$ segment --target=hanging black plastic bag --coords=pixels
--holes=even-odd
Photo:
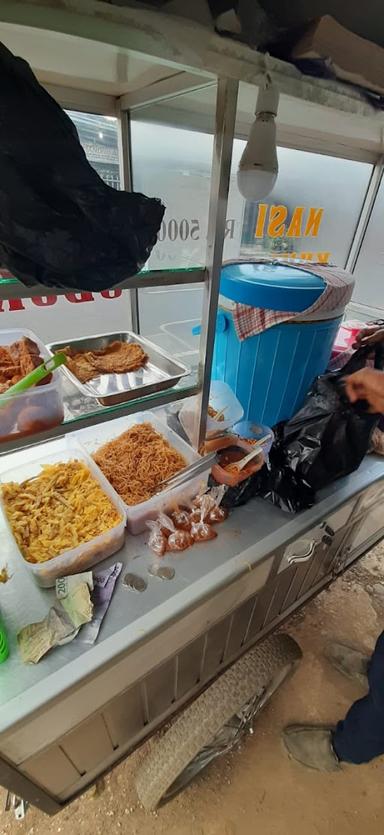
[[[342,371],[319,376],[315,381],[301,410],[283,426],[279,452],[280,459],[285,467],[294,473],[298,483],[303,482],[316,491],[357,469],[369,448],[371,435],[381,416],[368,413],[368,404],[364,401],[351,404],[344,391],[343,378],[365,366],[369,357],[373,354],[371,346],[367,346],[356,351]],[[384,355],[382,346],[378,345],[374,352],[375,367],[382,370],[384,366]]]
[[[110,288],[138,272],[147,260],[156,241],[164,211],[161,201],[140,194],[118,191],[105,184],[88,162],[70,118],[39,84],[26,61],[14,56],[4,45],[0,44],[0,266],[4,265],[27,286],[38,284],[63,288],[98,291]]]

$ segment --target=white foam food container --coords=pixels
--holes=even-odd
[[[63,420],[64,414],[61,381],[61,376],[57,371],[49,383],[32,387],[24,392],[13,396],[11,401],[0,410],[0,443],[7,438],[13,438],[22,437],[60,424]],[[35,334],[27,329],[8,329],[0,331],[0,346],[8,346],[24,337],[31,339],[38,347],[42,360],[50,359],[51,355],[47,348]]]
[[[109,441],[113,440],[133,426],[140,423],[150,423],[156,431],[160,434],[178,451],[184,456],[187,465],[200,459],[201,456],[153,413],[148,411],[121,418],[96,426],[84,429],[74,433],[78,443],[82,445],[90,455],[94,454],[101,446]],[[146,524],[147,520],[155,520],[160,512],[169,512],[177,504],[187,504],[202,489],[207,485],[210,468],[208,464],[206,473],[201,473],[178,487],[165,491],[154,496],[150,499],[137,505],[124,505],[126,512],[128,530],[134,535],[147,531]]]
[[[223,420],[218,421],[212,418],[208,414],[207,421],[206,438],[210,439],[222,434],[230,429],[236,423],[242,419],[244,411],[239,401],[228,384],[223,381],[212,381],[210,386],[209,405],[218,413],[223,410]],[[188,437],[192,440],[198,405],[198,397],[191,397],[183,405],[179,413],[179,419],[182,426]]]
[[[84,450],[76,444],[63,444],[63,448],[51,453],[44,445],[39,448],[40,455],[32,460],[28,460],[23,464],[8,471],[2,471],[0,483],[15,482],[20,482],[40,474],[42,465],[49,464],[65,463],[72,460],[78,460],[85,464],[121,516],[121,520],[117,525],[96,537],[70,550],[65,551],[49,560],[41,563],[30,563],[23,556],[17,546],[21,561],[32,574],[39,585],[46,588],[54,586],[57,578],[89,570],[94,565],[118,551],[124,543],[126,522],[124,505],[100,470]],[[5,509],[0,490],[0,503],[8,529],[16,543]]]

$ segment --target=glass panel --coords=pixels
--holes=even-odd
[[[152,123],[133,121],[131,126],[133,182],[135,190],[142,191],[150,196],[159,196],[167,206],[158,241],[147,264],[148,269],[176,267],[204,266],[206,259],[206,245],[213,143],[213,135],[205,133],[176,128]],[[243,221],[244,201],[237,188],[236,181],[236,167],[232,169],[226,233],[227,257],[237,257]]]
[[[132,121],[131,128],[133,184],[135,190],[150,196],[160,197],[166,207],[164,218],[157,243],[147,264],[148,269],[161,269],[171,267],[186,267],[204,265],[206,241],[213,139],[211,135],[151,123]]]
[[[116,189],[120,189],[120,180],[118,150],[117,119],[114,117],[90,114],[73,111],[66,111],[75,125],[83,148],[90,163],[104,181],[110,186]]]
[[[140,313],[140,333],[148,338],[177,359],[196,372],[199,358],[199,328],[201,317],[203,290],[201,285],[185,285],[177,288],[146,288],[139,291]]]
[[[233,156],[228,216],[234,228],[234,237],[225,239],[224,260],[236,257],[274,256],[303,257],[309,260],[329,260],[341,266],[345,264],[370,178],[372,168],[371,164],[286,148],[278,147],[279,173],[275,187],[269,196],[259,203],[242,200],[242,207],[236,206],[234,219],[231,212],[237,193],[236,171],[245,144],[244,140],[235,140]]]
[[[384,181],[382,180],[359,255],[355,269],[356,284],[353,298],[353,302],[376,309],[379,317],[383,317],[384,303],[384,291],[383,286],[384,264],[383,223],[384,211]]]
[[[158,241],[147,264],[150,269],[204,265],[206,260],[206,245],[213,143],[213,134],[186,130],[148,122],[133,121],[131,125],[133,182],[135,190],[142,191],[150,196],[159,196],[167,206]],[[203,294],[202,287],[186,286],[182,288],[157,288],[141,290],[139,294],[141,333],[151,338],[165,349],[176,353],[178,357],[190,367],[196,368],[198,360],[198,335],[192,332],[200,323]],[[227,252],[237,255],[241,233],[241,221],[244,201],[238,191],[232,188],[229,202],[226,235],[228,242]]]
[[[165,205],[166,210],[158,241],[146,266],[151,269],[182,268],[205,264],[210,184],[213,144],[213,136],[205,133],[190,131],[152,123],[133,121],[131,125],[133,184],[135,189],[151,196],[159,196]],[[141,290],[139,294],[140,316],[140,331],[190,367],[197,369],[199,336],[193,333],[193,328],[200,324],[203,292],[201,286],[186,285],[181,288],[150,288]]]

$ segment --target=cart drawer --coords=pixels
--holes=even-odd
[[[60,747],[81,775],[93,770],[102,761],[113,753],[113,745],[104,720],[103,716],[98,716],[88,721],[83,723],[72,732],[68,734],[61,740]]]
[[[56,745],[38,755],[33,757],[28,760],[20,767],[20,771],[31,778],[33,782],[39,785],[54,796],[58,796],[64,791],[76,784],[81,776],[64,752],[61,750],[60,746]]]
[[[369,546],[371,547],[382,539],[384,535],[384,517],[382,504],[374,504],[367,514],[355,524],[341,551],[340,558],[340,564],[343,568],[352,561]]]
[[[379,482],[374,484],[365,491],[362,495],[360,499],[359,503],[357,507],[357,511],[359,514],[364,511],[365,511],[373,506],[378,503],[382,503],[384,496],[384,485],[383,480]]]

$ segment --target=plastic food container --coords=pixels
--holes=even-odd
[[[239,446],[234,446],[222,451],[219,455],[219,462],[212,467],[212,476],[218,484],[224,484],[228,486],[233,487],[241,483],[261,469],[265,461],[263,453],[261,448],[258,455],[253,459],[241,470],[230,472],[226,467],[230,464],[234,464],[242,459],[247,453],[244,449],[243,445]]]
[[[171,429],[151,412],[145,412],[126,417],[120,418],[110,422],[76,432],[75,435],[77,442],[81,444],[90,455],[94,453],[104,444],[116,438],[131,427],[139,423],[148,423],[185,457],[186,465],[198,460],[202,457],[197,453]],[[210,469],[208,465],[206,473],[201,473],[184,484],[159,494],[146,501],[136,505],[127,505],[123,503],[126,513],[128,530],[135,535],[147,530],[145,521],[157,518],[159,512],[167,512],[173,509],[176,504],[186,504],[197,495],[200,489],[207,485]]]
[[[9,471],[3,472],[1,478],[2,483],[13,481],[20,482],[37,475],[41,472],[41,465],[48,464],[64,463],[75,459],[84,463],[98,482],[103,490],[122,517],[121,521],[115,527],[96,537],[43,563],[31,563],[24,559],[19,549],[20,559],[25,567],[30,571],[39,585],[43,587],[49,587],[54,586],[56,578],[85,571],[102,560],[110,556],[120,549],[124,543],[126,522],[124,505],[100,470],[84,450],[74,444],[73,447],[68,446],[54,453],[44,453],[44,447],[40,447],[40,457],[37,458]],[[6,514],[0,491],[0,502],[8,529],[13,539],[15,539]]]
[[[220,381],[213,381],[210,388],[209,405],[218,413],[223,410],[223,420],[218,421],[207,415],[207,425],[206,438],[212,438],[227,431],[242,418],[244,413],[243,408],[227,383]],[[197,397],[193,397],[188,399],[181,409],[179,415],[179,419],[182,426],[188,437],[192,439],[193,434],[195,417],[197,409]]]
[[[52,380],[49,384],[32,387],[27,391],[13,397],[9,404],[0,409],[0,441],[12,438],[21,437],[48,429],[62,423],[64,415],[61,382],[61,374],[54,373]],[[44,361],[52,356],[45,346],[35,334],[27,329],[10,330],[0,330],[0,346],[8,346],[25,336],[35,342],[39,349],[40,355]]]
[[[233,432],[237,435],[242,446],[250,452],[251,452],[254,447],[251,441],[259,441],[264,438],[268,438],[260,447],[266,459],[274,442],[274,434],[271,428],[265,425],[259,424],[252,421],[241,421],[233,427]]]

